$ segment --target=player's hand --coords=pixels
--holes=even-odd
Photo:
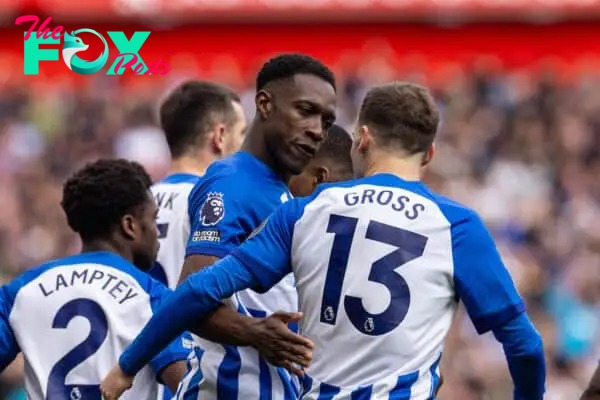
[[[126,375],[121,369],[119,365],[116,365],[102,381],[100,388],[103,400],[118,400],[123,393],[128,389],[132,387],[134,377]]]
[[[282,367],[295,374],[301,376],[305,375],[303,370],[297,366],[308,367],[312,358],[312,351],[314,344],[308,339],[290,330],[287,324],[299,321],[303,315],[302,313],[289,313],[281,311],[277,311],[266,318],[257,320],[256,324],[253,325],[253,345],[264,359],[275,366]]]

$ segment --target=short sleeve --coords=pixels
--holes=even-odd
[[[268,290],[291,271],[291,250],[294,225],[303,212],[305,199],[294,199],[279,207],[267,220],[257,228],[241,246],[233,251],[231,255],[235,257],[250,270],[260,284],[252,289],[259,291],[264,291]]]
[[[191,342],[191,337],[188,333],[184,333],[176,339],[150,361],[150,365],[154,374],[159,382],[163,383],[160,376],[164,369],[174,362],[186,360],[192,348],[187,344]]]
[[[160,382],[160,375],[163,369],[167,367],[172,363],[177,361],[186,360],[191,350],[188,344],[192,338],[186,333],[185,333],[176,339],[151,360],[150,365],[156,377]],[[148,292],[150,296],[151,307],[153,312],[155,314],[165,301],[173,292],[173,291],[158,281],[150,279]]]
[[[240,182],[238,182],[230,176],[219,176],[197,185],[190,194],[189,201],[190,233],[187,245],[186,256],[197,254],[213,256],[223,258],[243,241],[250,229],[244,229],[243,225],[245,196],[248,190],[240,186]]]
[[[5,286],[0,289],[0,371],[3,371],[15,358],[20,351],[19,347],[12,329],[9,322],[10,308],[13,303],[14,299],[10,294],[11,291],[9,287]]]
[[[477,331],[481,334],[507,323],[525,310],[525,306],[518,292],[510,275],[503,262],[491,235],[481,219],[472,211],[467,218],[453,225],[452,230],[452,237],[455,287],[459,298],[464,304],[467,312]]]

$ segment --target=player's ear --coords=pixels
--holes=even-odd
[[[421,164],[423,167],[429,164],[432,160],[435,154],[435,145],[433,142],[432,144],[428,150],[425,154],[423,158],[422,164]]]
[[[255,100],[257,112],[261,119],[267,119],[272,112],[273,108],[273,101],[272,94],[265,90],[259,90],[256,95]]]
[[[137,228],[136,224],[137,224],[133,215],[127,214],[121,218],[120,223],[120,227],[123,234],[126,238],[130,240],[135,240]]]
[[[211,132],[211,145],[215,153],[221,155],[224,153],[225,145],[225,136],[226,128],[223,123],[216,123]]]
[[[329,169],[325,166],[319,166],[315,168],[314,178],[315,176],[314,182],[314,186],[313,190],[318,184],[329,182],[330,173]]]
[[[374,141],[373,137],[367,125],[361,125],[358,130],[358,144],[357,148],[360,153],[366,153],[367,151],[372,145]]]

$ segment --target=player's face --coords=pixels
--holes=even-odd
[[[313,158],[326,136],[328,130],[335,121],[336,95],[334,88],[326,81],[313,75],[299,74],[293,78],[293,83],[278,85],[271,93],[267,123],[267,145],[270,152],[280,165],[293,175],[300,174]]]
[[[223,151],[225,157],[232,154],[239,150],[243,142],[247,128],[247,119],[241,104],[238,102],[232,102],[235,114],[235,119],[234,123],[230,124],[225,134],[225,137]]]
[[[158,212],[158,208],[154,199],[148,190],[148,198],[145,204],[138,212],[136,216],[138,228],[135,237],[133,247],[133,252],[134,264],[143,271],[147,271],[151,269],[155,262],[159,247],[158,232],[156,225],[156,219]]]

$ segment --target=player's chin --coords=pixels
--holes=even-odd
[[[294,155],[290,155],[284,159],[284,164],[291,175],[297,175],[301,174],[308,165],[312,159],[312,158],[303,157],[299,157]]]

